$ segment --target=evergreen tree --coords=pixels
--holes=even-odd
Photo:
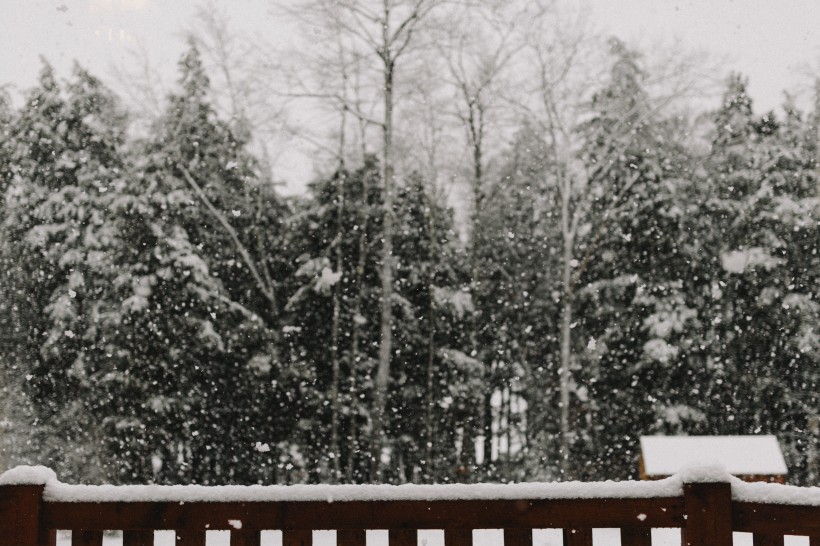
[[[458,246],[451,212],[436,201],[420,175],[412,174],[396,196],[397,221],[404,228],[394,235],[394,249],[396,256],[396,293],[398,305],[395,362],[389,405],[391,418],[387,427],[391,437],[394,462],[391,473],[396,481],[472,481],[480,478],[465,465],[467,453],[475,449],[468,433],[480,408],[476,395],[482,387],[483,371],[479,363],[468,355],[466,328],[473,302],[467,293],[468,277],[465,255]],[[407,419],[411,415],[418,415],[418,419]]]
[[[707,204],[714,228],[710,244],[712,252],[712,277],[716,295],[708,311],[714,318],[709,332],[712,378],[708,423],[724,434],[774,433],[782,440],[793,472],[799,481],[805,474],[806,419],[817,411],[818,320],[820,309],[815,301],[818,282],[817,175],[810,153],[810,131],[793,105],[787,105],[785,120],[779,122],[773,113],[755,119],[743,78],[732,76],[722,106],[715,115],[715,130],[709,164],[711,198]]]
[[[664,398],[675,387],[686,354],[691,348],[682,337],[697,316],[685,295],[684,284],[688,282],[686,257],[677,251],[682,228],[683,206],[677,197],[686,191],[685,156],[679,146],[679,132],[673,123],[662,120],[653,110],[651,99],[641,85],[644,78],[637,55],[615,39],[610,45],[614,60],[608,84],[592,98],[592,117],[580,128],[584,138],[584,160],[592,174],[588,190],[593,196],[583,239],[579,243],[580,259],[574,276],[578,285],[578,322],[574,328],[579,371],[578,437],[573,458],[578,478],[595,479],[635,477],[639,434],[654,432],[670,406]]]
[[[284,371],[279,358],[278,313],[271,266],[278,266],[268,233],[263,235],[260,229],[276,227],[281,208],[268,190],[254,185],[253,162],[225,123],[217,119],[208,101],[208,82],[194,44],[180,60],[180,93],[170,97],[165,116],[158,121],[151,138],[139,152],[135,178],[114,208],[124,244],[117,257],[120,271],[114,286],[123,309],[115,340],[117,351],[110,376],[116,384],[106,422],[112,450],[122,451],[120,480],[155,480],[174,483],[251,483],[277,479],[277,453],[256,447],[288,435],[280,428],[292,426],[276,409],[286,404],[286,394],[276,387],[278,375]]]
[[[478,339],[482,357],[492,369],[489,388],[493,391],[491,412],[494,434],[490,443],[497,453],[483,453],[490,472],[488,479],[553,479],[558,475],[557,458],[558,440],[557,415],[558,411],[557,356],[558,278],[550,274],[557,271],[558,251],[554,243],[558,225],[556,192],[548,184],[549,162],[554,161],[534,128],[526,125],[520,129],[512,143],[508,162],[501,167],[498,178],[489,182],[485,205],[477,220],[475,250],[482,280],[474,297],[480,323]]]
[[[369,479],[370,462],[366,451],[372,376],[376,360],[377,336],[372,325],[378,323],[378,265],[376,261],[380,227],[379,198],[379,165],[373,157],[369,157],[363,166],[352,172],[340,170],[331,177],[312,183],[310,197],[301,203],[290,225],[293,241],[290,246],[297,268],[286,308],[288,316],[287,335],[292,370],[300,370],[299,409],[295,416],[299,423],[296,441],[315,480],[335,477],[348,482],[362,482]],[[335,380],[339,398],[337,407],[325,403],[334,386],[333,359],[338,361],[339,373]],[[329,433],[338,407],[344,408],[344,414],[338,414],[336,447]],[[338,316],[334,316],[334,301],[339,298]],[[333,452],[338,461],[326,457]],[[334,337],[334,326],[340,330]]]
[[[370,465],[366,450],[377,352],[378,338],[370,326],[379,322],[379,243],[382,229],[377,163],[370,157],[360,169],[352,172],[341,170],[330,178],[313,184],[311,196],[292,231],[302,234],[296,275],[299,282],[287,305],[291,322],[288,326],[294,368],[306,370],[299,420],[308,461],[317,471],[316,480],[338,472],[341,480],[358,482],[370,479]],[[419,177],[412,177],[396,196],[396,215],[404,229],[394,239],[397,268],[395,299],[397,327],[393,374],[388,399],[392,417],[386,427],[390,464],[385,466],[385,478],[394,482],[458,479],[455,431],[461,427],[472,397],[465,375],[460,324],[465,312],[465,297],[459,288],[464,281],[450,215],[430,198]],[[326,396],[337,387],[343,412],[339,419],[338,470],[325,454],[334,450],[328,430],[332,427],[334,411]],[[334,387],[333,358],[339,358],[339,383]],[[339,297],[338,319],[333,309],[335,297]],[[442,397],[451,401],[443,407],[435,405]],[[410,415],[426,416],[418,419],[406,419]],[[334,336],[334,323],[338,323],[339,332]],[[424,448],[435,434],[429,450]],[[336,339],[338,346],[326,341]]]
[[[117,239],[106,219],[109,196],[121,182],[123,163],[121,152],[125,123],[114,98],[97,80],[77,66],[64,96],[47,63],[40,74],[40,86],[30,93],[25,106],[12,124],[9,168],[12,180],[6,194],[4,229],[9,238],[7,278],[3,300],[11,303],[11,319],[16,329],[15,352],[29,379],[26,383],[35,406],[35,423],[42,459],[62,471],[62,475],[95,480],[101,478],[103,464],[95,447],[101,442],[102,426],[92,412],[104,401],[88,395],[100,378],[100,361],[106,358],[106,339],[101,326],[111,309],[103,294],[113,273],[108,251]]]

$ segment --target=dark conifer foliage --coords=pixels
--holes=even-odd
[[[209,78],[194,40],[179,62],[179,84],[165,100],[163,114],[140,139],[129,133],[130,121],[114,93],[80,67],[64,82],[44,63],[38,82],[19,107],[0,94],[0,360],[5,401],[0,410],[15,427],[3,440],[7,462],[49,464],[66,481],[133,483],[411,483],[636,478],[640,434],[777,434],[786,454],[793,483],[811,480],[812,423],[820,414],[818,130],[820,107],[805,113],[789,99],[778,113],[756,114],[743,77],[733,74],[701,140],[689,120],[657,106],[641,54],[614,39],[610,44],[610,66],[568,139],[578,143],[574,157],[562,157],[534,121],[517,119],[506,144],[485,153],[479,203],[466,225],[456,220],[461,204],[443,197],[439,181],[426,178],[436,165],[404,169],[396,157],[388,169],[366,150],[353,162],[343,140],[335,166],[316,178],[303,196],[282,197],[249,150],[249,138],[216,114]],[[376,394],[385,304],[392,324],[387,392]],[[578,213],[570,254],[563,254],[563,207]],[[568,377],[570,436],[562,435],[561,377]],[[562,340],[570,339],[570,374],[560,375]],[[558,180],[572,168],[583,171],[573,186]],[[384,253],[390,247],[390,290],[385,290]],[[389,210],[385,207],[385,170],[391,178]],[[561,323],[568,294],[572,319]],[[569,465],[560,459],[565,442],[570,452]],[[561,277],[570,267],[570,290]]]

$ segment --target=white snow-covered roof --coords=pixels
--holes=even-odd
[[[667,476],[675,474],[688,465],[702,463],[719,463],[732,475],[785,475],[788,471],[776,437],[772,435],[750,435],[748,436],[644,436],[640,439],[644,470],[647,476]]]

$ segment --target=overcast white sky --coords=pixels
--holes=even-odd
[[[809,82],[802,69],[809,67],[820,69],[820,0],[589,0],[595,24],[604,31],[633,43],[646,44],[676,36],[688,47],[701,48],[729,58],[728,66],[750,76],[750,89],[758,112],[779,107],[784,89],[793,90]],[[74,59],[105,79],[113,64],[129,62],[129,50],[137,42],[143,44],[153,61],[167,69],[169,76],[184,45],[179,31],[188,26],[198,0],[0,0],[0,84],[9,83],[23,89],[33,85],[40,66],[39,55],[45,56],[62,75],[67,75]],[[224,0],[236,29],[266,36],[269,41],[286,41],[293,30],[272,16],[268,10],[269,0]]]

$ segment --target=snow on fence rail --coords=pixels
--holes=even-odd
[[[0,546],[55,546],[57,530],[71,530],[73,546],[101,546],[104,530],[123,530],[123,546],[153,546],[155,530],[175,530],[177,546],[205,546],[206,530],[228,530],[231,546],[259,546],[261,530],[281,530],[283,546],[311,546],[313,530],[336,530],[338,546],[365,546],[367,529],[388,529],[389,546],[415,546],[420,529],[443,529],[445,546],[471,546],[473,529],[503,529],[504,546],[532,546],[532,529],[563,529],[564,546],[592,546],[592,528],[620,528],[622,546],[651,546],[651,528],[681,528],[682,544],[694,546],[730,546],[733,531],[754,533],[754,546],[783,545],[785,535],[808,535],[811,546],[820,546],[820,488],[802,488],[772,484],[744,484],[721,470],[708,467],[690,468],[670,478],[655,482],[553,483],[545,484],[402,486],[238,486],[216,487],[186,486],[88,486],[61,484],[51,470],[40,467],[19,467],[0,475]]]

